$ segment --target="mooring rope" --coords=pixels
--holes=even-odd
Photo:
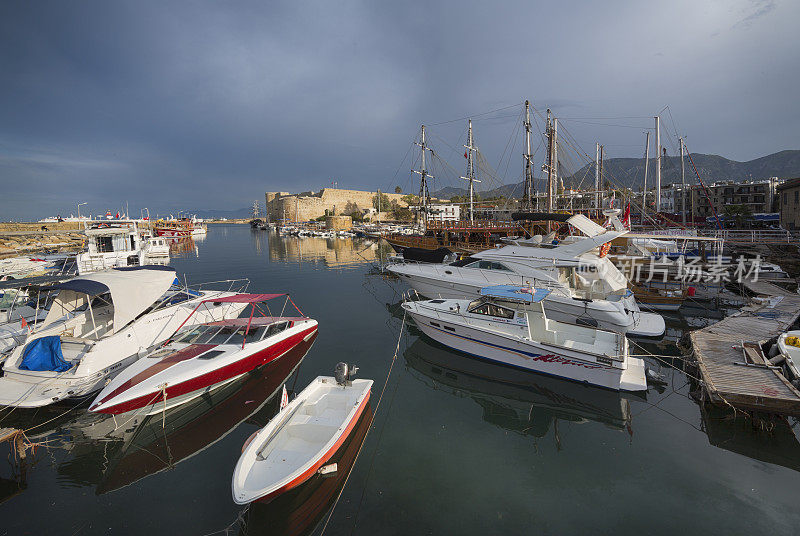
[[[396,361],[398,356],[404,328],[406,321],[406,315],[404,314],[402,321],[394,354],[386,378],[373,414],[373,420],[379,409]],[[320,534],[323,535],[331,519],[337,505],[350,477],[365,443],[372,426],[370,425],[357,452],[350,470],[330,510],[329,514]],[[367,480],[371,472],[378,446],[377,444],[373,452],[372,457],[367,475]],[[385,426],[385,420],[383,425],[381,432]],[[361,500],[358,507],[360,510],[361,504]],[[363,489],[362,491],[362,502],[363,500]],[[366,487],[366,479],[364,484]]]

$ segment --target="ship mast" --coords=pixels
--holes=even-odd
[[[682,203],[681,207],[682,217],[682,223],[685,228],[686,224],[687,217],[686,212],[686,194],[685,171],[684,148],[683,139],[681,136],[679,139],[680,148],[681,166],[681,172],[682,190],[681,197]]]
[[[642,225],[646,224],[645,223],[646,210],[647,186],[647,182],[649,163],[649,146],[650,134],[649,129],[646,133],[646,147],[645,156],[644,179],[643,184],[642,219]]]
[[[557,150],[556,146],[557,140],[557,119],[552,118],[550,108],[547,111],[547,127],[548,149],[548,157],[546,166],[547,176],[547,211],[551,214],[554,210],[554,192],[556,187],[557,175]]]
[[[658,214],[661,210],[661,157],[662,151],[660,137],[660,117],[655,115],[655,125],[656,147],[657,152],[656,159],[656,185],[655,212]]]
[[[428,174],[426,168],[426,152],[427,148],[425,138],[425,126],[421,125],[421,140],[417,144],[421,149],[421,170],[411,170],[420,175],[420,210],[423,214],[423,231],[427,230],[427,217],[429,196],[429,192],[427,184],[427,177],[433,178],[433,176]]]
[[[594,186],[595,191],[594,200],[594,206],[597,213],[599,214],[600,210],[600,147],[599,143],[596,143],[595,175]]]
[[[528,99],[525,102],[525,120],[524,124],[525,130],[526,153],[524,155],[524,176],[523,209],[531,210],[533,206],[534,183],[532,170],[531,137],[530,106]]]
[[[466,176],[460,177],[463,179],[469,181],[469,197],[470,201],[469,208],[469,213],[470,223],[474,223],[474,182],[482,182],[479,180],[475,179],[475,175],[474,162],[472,153],[478,149],[474,148],[471,118],[468,122],[468,144],[463,146],[468,150],[465,154],[467,157],[467,167]]]

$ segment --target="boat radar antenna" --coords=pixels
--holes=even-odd
[[[352,386],[352,381],[358,371],[358,367],[352,364],[349,365],[343,362],[339,362],[334,369],[334,376],[338,385],[345,386]]]

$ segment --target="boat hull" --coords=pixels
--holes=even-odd
[[[646,390],[646,382],[644,372],[644,364],[641,359],[628,357],[625,370],[589,361],[579,353],[555,346],[540,344],[535,341],[519,339],[458,323],[444,321],[440,316],[434,319],[439,328],[431,324],[432,318],[408,308],[409,312],[420,330],[430,338],[451,348],[481,359],[496,363],[615,390],[630,391]]]
[[[548,318],[565,323],[591,325],[600,329],[624,333],[630,336],[657,337],[662,336],[666,328],[663,319],[658,314],[635,311],[631,311],[626,314],[615,308],[602,309],[594,302],[575,299],[552,293],[543,301]],[[461,281],[439,279],[403,272],[400,274],[405,282],[420,295],[429,298],[456,299],[479,297],[481,288],[498,284],[525,284],[523,277],[503,274],[496,276],[495,280],[471,281],[462,279]]]
[[[339,448],[347,441],[369,402],[373,380],[355,380],[345,388],[338,384],[334,378],[318,377],[263,428],[248,439],[234,471],[231,485],[233,500],[238,504],[247,504],[253,502],[267,502],[301,485],[315,475],[336,453]],[[274,449],[264,454],[266,448]]]

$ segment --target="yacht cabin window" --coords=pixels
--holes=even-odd
[[[491,302],[484,302],[468,309],[470,313],[509,319],[513,319],[515,315],[515,311],[498,305]]]
[[[468,268],[474,268],[488,270],[492,270],[505,271],[510,272],[511,270],[504,265],[500,263],[492,261],[480,260],[469,263],[463,267]]]

